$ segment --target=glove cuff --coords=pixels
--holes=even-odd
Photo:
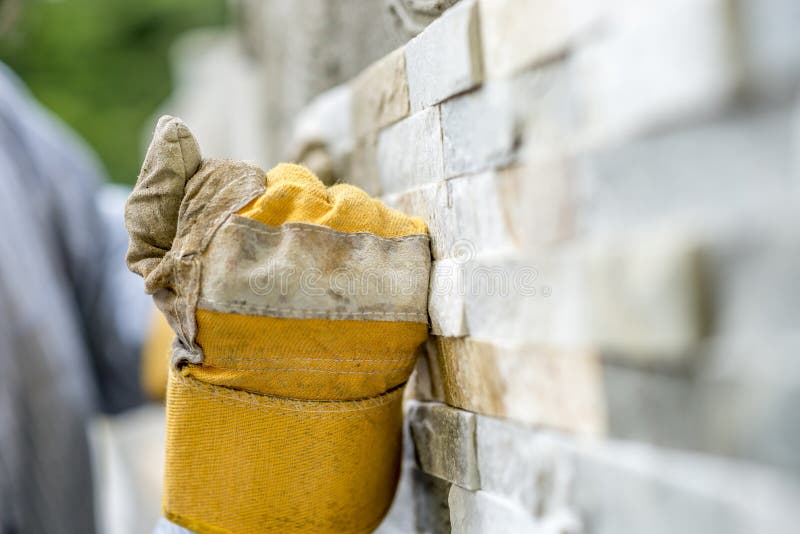
[[[172,370],[168,387],[167,408],[167,454],[163,508],[165,517],[176,524],[199,533],[258,532],[288,533],[313,531],[318,533],[371,532],[383,518],[391,503],[399,475],[402,426],[402,385],[382,395],[355,401],[310,401],[255,394],[205,383]]]

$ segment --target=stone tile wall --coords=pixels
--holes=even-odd
[[[435,18],[436,2],[360,2],[361,10],[430,8],[416,31],[364,38],[370,23],[358,9],[341,14],[357,30],[329,41],[318,58],[352,58],[346,73],[304,86],[304,79],[322,68],[315,64],[276,68],[268,57],[262,61],[266,75],[283,74],[275,104],[304,126],[291,131],[288,118],[266,124],[275,141],[269,152],[292,158],[281,144],[323,146],[339,180],[354,183],[399,209],[425,218],[431,233],[434,264],[429,305],[432,333],[411,385],[407,410],[411,448],[397,505],[381,531],[439,533],[715,533],[791,532],[797,530],[800,495],[800,112],[800,4],[792,0],[462,0]],[[267,16],[245,34],[270,48],[294,47]],[[261,5],[269,13],[294,3],[275,0]],[[286,106],[284,98],[296,86],[301,103]]]

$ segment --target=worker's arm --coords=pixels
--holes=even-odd
[[[23,223],[30,244],[53,266],[57,266],[59,288],[63,290],[85,349],[86,361],[79,364],[93,371],[93,384],[100,392],[100,407],[112,413],[137,405],[142,399],[139,377],[139,354],[147,320],[149,303],[142,296],[135,278],[123,267],[126,237],[121,215],[122,199],[117,213],[113,213],[114,196],[104,184],[104,173],[88,146],[54,116],[35,102],[34,98],[10,70],[0,62],[0,165],[8,202],[15,202],[14,210],[26,214]],[[29,270],[15,275],[33,275]],[[29,291],[41,290],[36,284]]]

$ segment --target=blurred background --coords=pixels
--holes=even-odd
[[[434,261],[429,309],[431,334],[407,390],[406,458],[395,504],[379,533],[740,533],[796,531],[800,486],[800,55],[800,4],[795,0],[382,0],[77,0],[0,2],[0,204],[0,533],[77,532],[149,533],[158,517],[163,455],[163,393],[170,333],[162,327],[139,278],[126,270],[122,208],[159,114],[183,117],[199,140],[204,156],[247,159],[267,169],[283,160],[303,162],[328,183],[349,182],[428,223]],[[486,271],[511,278],[523,268],[535,273],[533,287],[504,293],[461,282]]]
[[[54,112],[89,143],[101,159],[111,181],[129,185],[135,182],[141,163],[142,140],[155,112],[170,95],[175,85],[175,75],[170,65],[170,49],[183,33],[197,27],[221,28],[230,22],[230,12],[226,0],[110,1],[81,0],[28,2],[9,0],[3,2],[4,22],[0,44],[0,57],[22,79],[39,102]]]

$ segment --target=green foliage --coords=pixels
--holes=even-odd
[[[37,98],[83,136],[97,150],[113,181],[132,184],[139,170],[141,134],[143,128],[158,106],[172,92],[167,52],[175,38],[186,30],[196,27],[223,24],[226,18],[226,0],[64,0],[57,2],[27,2],[11,34],[0,37],[0,56],[28,85]]]

